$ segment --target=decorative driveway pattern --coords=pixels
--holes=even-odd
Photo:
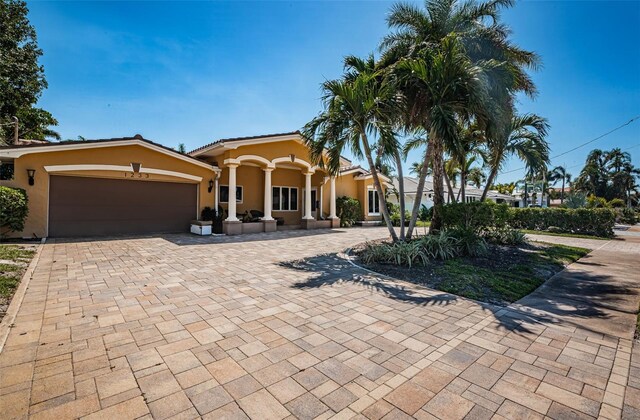
[[[631,363],[631,338],[592,328],[588,316],[568,317],[571,309],[566,302],[529,309],[525,302],[508,310],[377,277],[352,265],[335,254],[354,244],[386,235],[382,228],[308,232],[296,231],[227,238],[206,238],[178,235],[159,237],[69,242],[51,241],[46,244],[0,358],[0,412],[3,418],[248,418],[264,419],[297,418],[544,418],[620,417]],[[608,277],[612,289],[636,275],[640,241],[597,241],[604,247],[587,258],[583,277],[607,269],[606,264],[617,264]],[[637,304],[637,284],[624,284]],[[605,301],[596,317],[610,316]],[[623,325],[632,314],[618,318]]]

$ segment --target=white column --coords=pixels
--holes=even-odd
[[[336,213],[336,198],[335,181],[335,177],[332,176],[330,179],[330,211],[329,218],[333,219],[337,218]]]
[[[261,220],[268,220],[266,221],[274,220],[272,216],[272,193],[271,174],[274,168],[263,168],[265,174],[264,191],[264,216]]]
[[[219,204],[219,173],[216,173],[216,176],[214,182],[214,186],[215,190],[214,195],[215,199],[214,200],[214,210],[217,215]]]
[[[237,164],[228,164],[227,166],[229,170],[228,185],[229,190],[228,207],[228,216],[226,221],[238,221],[236,214],[236,172]]]
[[[311,214],[311,179],[312,173],[308,171],[305,175],[305,213],[303,219],[307,220],[314,219]]]

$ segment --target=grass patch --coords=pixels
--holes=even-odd
[[[12,296],[19,283],[22,276],[35,252],[35,251],[21,247],[17,245],[0,245],[0,270],[0,298],[8,299]]]
[[[416,227],[429,227],[431,223],[430,221],[423,221],[417,220],[416,223]]]
[[[474,257],[459,257],[444,261],[434,260],[423,266],[415,265],[411,267],[385,264],[369,264],[368,267],[375,271],[397,278],[425,285],[432,288],[457,295],[494,304],[504,305],[514,302],[531,293],[554,274],[560,271],[567,265],[586,255],[589,249],[561,245],[540,243],[518,246],[502,246],[492,245],[486,255]]]
[[[564,237],[577,238],[588,239],[605,240],[609,240],[612,238],[607,238],[598,236],[581,234],[565,233],[555,232],[532,230],[521,229],[520,231],[526,234],[542,235],[555,236]]]

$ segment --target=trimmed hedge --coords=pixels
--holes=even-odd
[[[515,209],[510,209],[510,218],[509,222],[512,227],[517,228],[531,230],[549,230],[551,227],[555,231],[580,234],[593,235],[603,237],[613,237],[616,215],[613,210],[605,208],[582,208],[576,209],[554,208],[529,208]]]
[[[484,231],[488,229],[503,228],[507,226],[510,217],[508,204],[499,204],[489,201],[483,202],[459,203],[451,203],[443,206],[442,211],[443,228],[459,228],[471,230],[477,233]]]
[[[0,186],[0,233],[13,232],[21,232],[24,228],[24,223],[28,214],[28,198],[25,190],[17,188],[13,188],[2,186]]]
[[[453,203],[445,205],[442,212],[444,228],[459,228],[468,229],[478,233],[493,229],[501,230],[509,227],[518,229],[537,230],[541,231],[552,230],[559,232],[593,235],[603,237],[612,237],[614,233],[613,229],[616,221],[616,212],[608,208],[580,208],[576,209],[560,208],[512,208],[504,204],[498,204],[487,202]]]

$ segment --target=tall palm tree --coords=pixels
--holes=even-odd
[[[583,191],[589,195],[594,195],[598,197],[605,197],[607,193],[609,178],[609,174],[607,166],[607,158],[608,152],[598,149],[593,149],[588,155],[586,159],[585,165],[576,179],[574,184],[577,189]]]
[[[383,216],[393,241],[397,241],[398,237],[392,224],[373,155],[373,148],[377,146],[389,151],[398,148],[392,125],[392,117],[396,112],[396,89],[380,72],[354,67],[350,61],[345,61],[346,74],[340,79],[327,81],[322,84],[324,109],[318,116],[304,126],[302,134],[310,150],[310,156],[314,163],[326,169],[332,174],[338,174],[340,167],[340,157],[343,150],[348,148],[356,158],[366,158],[373,180],[375,190],[377,191]],[[325,159],[325,149],[327,154]]]
[[[466,119],[471,114],[485,122],[489,121],[498,126],[507,124],[507,112],[513,105],[513,94],[520,91],[533,96],[535,87],[525,70],[537,67],[539,60],[536,54],[519,49],[509,41],[509,30],[499,22],[500,9],[514,5],[512,0],[494,0],[483,4],[472,0],[462,2],[453,0],[426,0],[423,8],[410,4],[395,4],[387,20],[389,27],[396,30],[382,40],[383,62],[393,65],[408,59],[414,63],[404,68],[410,71],[417,70],[415,60],[424,60],[427,71],[415,71],[414,82],[405,83],[401,88],[408,98],[407,126],[421,127],[430,135],[425,160],[432,159],[434,176],[434,208],[431,231],[439,230],[441,223],[438,208],[443,203],[443,142],[452,137],[452,123],[460,113]],[[459,71],[455,77],[442,70],[446,68],[453,69],[455,60],[459,63],[462,55],[467,61],[466,70],[472,77],[465,77]],[[426,57],[433,57],[437,51],[446,51],[452,44],[456,44],[456,54],[450,54],[438,63]],[[423,165],[418,181],[418,195],[422,194],[428,165]],[[410,237],[419,209],[417,202],[413,207],[412,218],[406,235]],[[483,96],[489,96],[493,101],[483,100],[483,106],[478,106],[478,92],[484,88]],[[441,77],[434,77],[440,71]]]
[[[407,121],[409,125],[420,127],[427,132],[427,151],[419,176],[417,196],[421,197],[430,159],[433,170],[434,208],[431,222],[430,231],[438,231],[441,227],[441,207],[444,203],[444,144],[457,136],[457,117],[481,109],[486,97],[486,86],[481,80],[482,69],[469,60],[459,40],[454,35],[444,39],[438,47],[423,52],[422,58],[401,60],[395,67],[395,74],[404,93]],[[412,216],[406,237],[410,237],[419,209],[419,202],[415,201]]]
[[[562,181],[561,194],[561,204],[564,204],[565,183],[569,183],[571,181],[572,175],[567,172],[565,167],[561,166],[556,166],[549,173],[548,179],[554,186],[558,181]]]
[[[547,120],[534,114],[515,115],[506,129],[494,131],[487,133],[487,142],[488,146],[487,161],[490,170],[486,185],[480,200],[485,200],[490,187],[493,183],[499,171],[507,158],[515,154],[525,163],[528,172],[535,172],[546,166],[549,161],[549,146],[545,138],[549,128]]]

